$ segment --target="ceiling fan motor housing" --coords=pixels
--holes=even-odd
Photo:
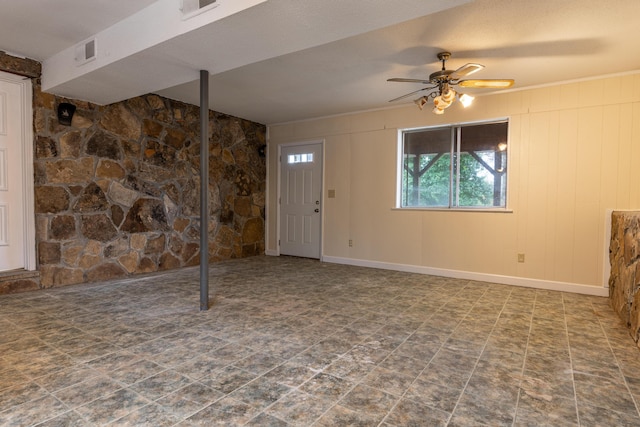
[[[449,76],[455,71],[453,70],[441,70],[430,74],[429,79],[429,81],[433,84],[438,84],[442,83],[447,82],[450,80]]]
[[[445,62],[451,57],[451,53],[445,51],[437,54],[437,58],[442,62],[442,69],[433,73],[431,73],[429,77],[429,81],[433,84],[440,84],[448,82],[450,80],[449,76],[455,71],[451,70],[446,70]]]

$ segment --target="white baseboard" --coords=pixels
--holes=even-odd
[[[347,258],[327,256],[323,256],[321,261],[331,263],[342,264],[399,271],[431,275],[454,278],[510,285],[533,288],[600,296],[609,297],[609,289],[603,287],[527,278],[462,271],[393,263]]]
[[[266,249],[265,251],[265,255],[270,256],[279,256],[279,252],[276,250],[272,250]]]

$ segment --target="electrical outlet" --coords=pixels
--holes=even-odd
[[[523,253],[518,253],[517,257],[518,263],[524,263],[525,261],[525,254]]]
[[[348,243],[349,247],[353,247],[353,240],[351,239],[349,239]]]

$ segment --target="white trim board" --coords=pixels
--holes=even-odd
[[[23,232],[24,246],[24,270],[33,271],[37,270],[35,219],[34,180],[33,158],[34,146],[33,121],[33,93],[32,80],[19,75],[4,72],[0,71],[0,80],[19,85],[21,94],[21,128],[22,139],[21,143],[22,151],[21,155],[22,159],[23,203],[23,211],[25,219]]]
[[[527,278],[462,271],[428,267],[384,262],[339,257],[323,256],[321,261],[332,263],[374,268],[446,277],[486,282],[524,287],[582,294],[605,297],[609,297],[609,288],[570,283]]]

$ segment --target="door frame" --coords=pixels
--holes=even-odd
[[[22,136],[21,144],[23,196],[23,211],[25,220],[23,230],[24,252],[24,269],[34,271],[37,267],[36,257],[35,216],[34,199],[33,150],[34,135],[33,128],[33,86],[30,78],[4,72],[0,71],[0,80],[13,84],[17,84],[20,88],[20,92],[22,108],[21,112]]]
[[[313,140],[299,141],[288,143],[278,144],[277,163],[277,186],[276,209],[276,235],[277,239],[276,244],[276,255],[280,257],[281,221],[281,193],[282,179],[281,175],[282,171],[282,147],[302,146],[314,144],[320,144],[322,152],[321,158],[322,162],[320,174],[321,172],[320,207],[320,227],[319,244],[320,256],[319,260],[322,261],[324,255],[323,250],[324,218],[324,192],[325,184],[324,180],[325,174],[325,139],[320,139],[318,140]]]

